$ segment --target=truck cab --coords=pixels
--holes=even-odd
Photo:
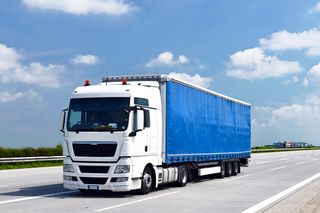
[[[62,116],[63,120],[61,128],[64,134],[63,150],[65,158],[63,171],[64,187],[68,189],[80,189],[81,191],[94,190],[128,191],[136,189],[141,189],[141,182],[143,173],[146,166],[155,167],[162,163],[161,156],[162,147],[161,143],[162,137],[161,129],[162,125],[161,101],[159,83],[155,81],[133,81],[122,80],[114,82],[104,82],[97,85],[91,85],[88,82],[83,86],[77,88],[73,91],[68,109],[64,111]],[[154,171],[151,176],[155,176]]]

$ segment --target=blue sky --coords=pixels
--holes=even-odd
[[[1,146],[9,147],[42,146],[54,146],[62,141],[62,136],[57,129],[60,111],[67,107],[70,94],[75,87],[83,84],[85,79],[89,79],[94,83],[99,83],[104,75],[166,73],[180,77],[221,93],[252,103],[252,145],[270,144],[282,140],[305,141],[319,145],[318,135],[320,123],[320,28],[320,0],[275,1],[271,0],[250,1],[246,0],[236,1],[226,0],[222,1],[200,0],[195,1],[151,0],[68,0],[13,0],[0,2],[0,119]]]

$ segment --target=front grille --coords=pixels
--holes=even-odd
[[[80,171],[83,173],[103,173],[107,174],[109,169],[109,166],[79,166]]]
[[[85,177],[80,177],[81,181],[85,184],[97,184],[102,185],[106,183],[108,179],[109,178],[101,178]]]
[[[73,149],[75,156],[92,157],[113,157],[116,151],[117,145],[118,144],[113,144],[93,143],[73,143]]]

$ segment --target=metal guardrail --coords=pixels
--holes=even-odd
[[[29,162],[48,161],[56,161],[63,160],[64,156],[38,156],[36,157],[12,157],[0,158],[0,164],[3,163],[12,163]]]

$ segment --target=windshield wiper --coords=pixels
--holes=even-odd
[[[128,114],[130,113],[130,110],[126,108],[123,108],[123,111]]]
[[[102,126],[97,126],[93,128],[93,130],[98,131],[112,131],[115,129],[111,126],[107,126],[101,125]]]

